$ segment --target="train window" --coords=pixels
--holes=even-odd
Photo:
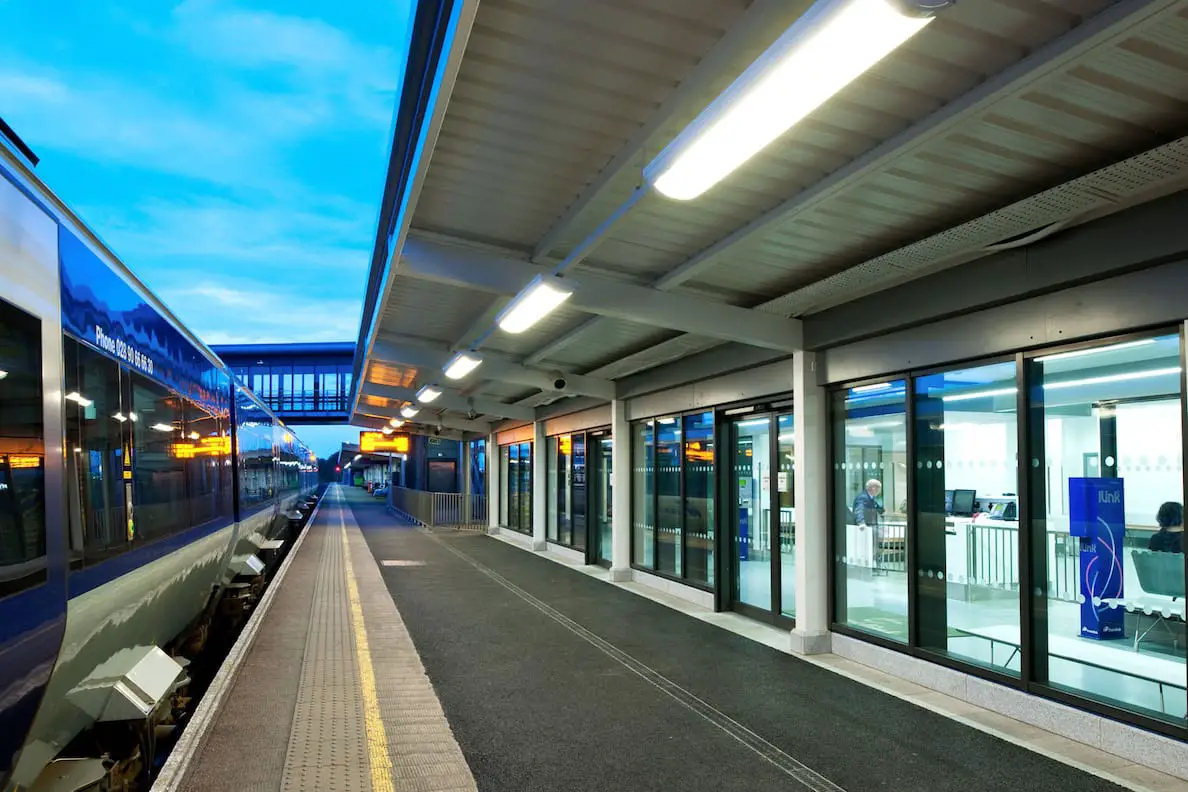
[[[46,578],[46,544],[44,470],[44,439],[40,320],[0,300],[0,598],[42,583]]]
[[[189,497],[191,522],[196,526],[210,522],[220,515],[220,470],[226,456],[222,444],[226,440],[220,430],[220,422],[216,416],[199,406],[187,401],[185,431],[189,440],[188,447],[192,442],[195,452],[184,459]],[[192,439],[194,435],[198,436],[197,440]]]
[[[67,497],[71,560],[72,568],[100,561],[123,552],[130,547],[130,505],[126,498],[124,476],[128,461],[129,406],[118,363],[68,337],[64,337]]]
[[[182,397],[136,373],[131,373],[131,406],[136,419],[132,428],[132,477],[133,501],[135,505],[133,533],[137,540],[150,540],[176,533],[189,527],[185,459],[201,456],[201,435],[186,424]]]

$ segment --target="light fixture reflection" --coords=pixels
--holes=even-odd
[[[67,394],[65,398],[78,404],[84,407],[88,407],[93,405],[93,401],[83,396],[76,391],[74,391]]]

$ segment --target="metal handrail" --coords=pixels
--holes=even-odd
[[[431,492],[391,486],[388,493],[388,504],[390,508],[423,525],[437,527],[450,527],[462,529],[481,529],[487,525],[487,500],[485,496],[474,494]]]

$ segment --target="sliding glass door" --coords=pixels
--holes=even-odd
[[[793,418],[791,414],[750,414],[729,423],[729,459],[733,476],[729,484],[731,492],[731,606],[738,610],[767,618],[795,617],[795,516],[792,487],[794,460]]]

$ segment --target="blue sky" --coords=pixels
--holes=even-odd
[[[0,113],[42,159],[37,172],[181,318],[208,343],[355,340],[381,189],[411,0],[359,0],[331,3],[308,0],[208,0],[112,2],[0,0]]]

